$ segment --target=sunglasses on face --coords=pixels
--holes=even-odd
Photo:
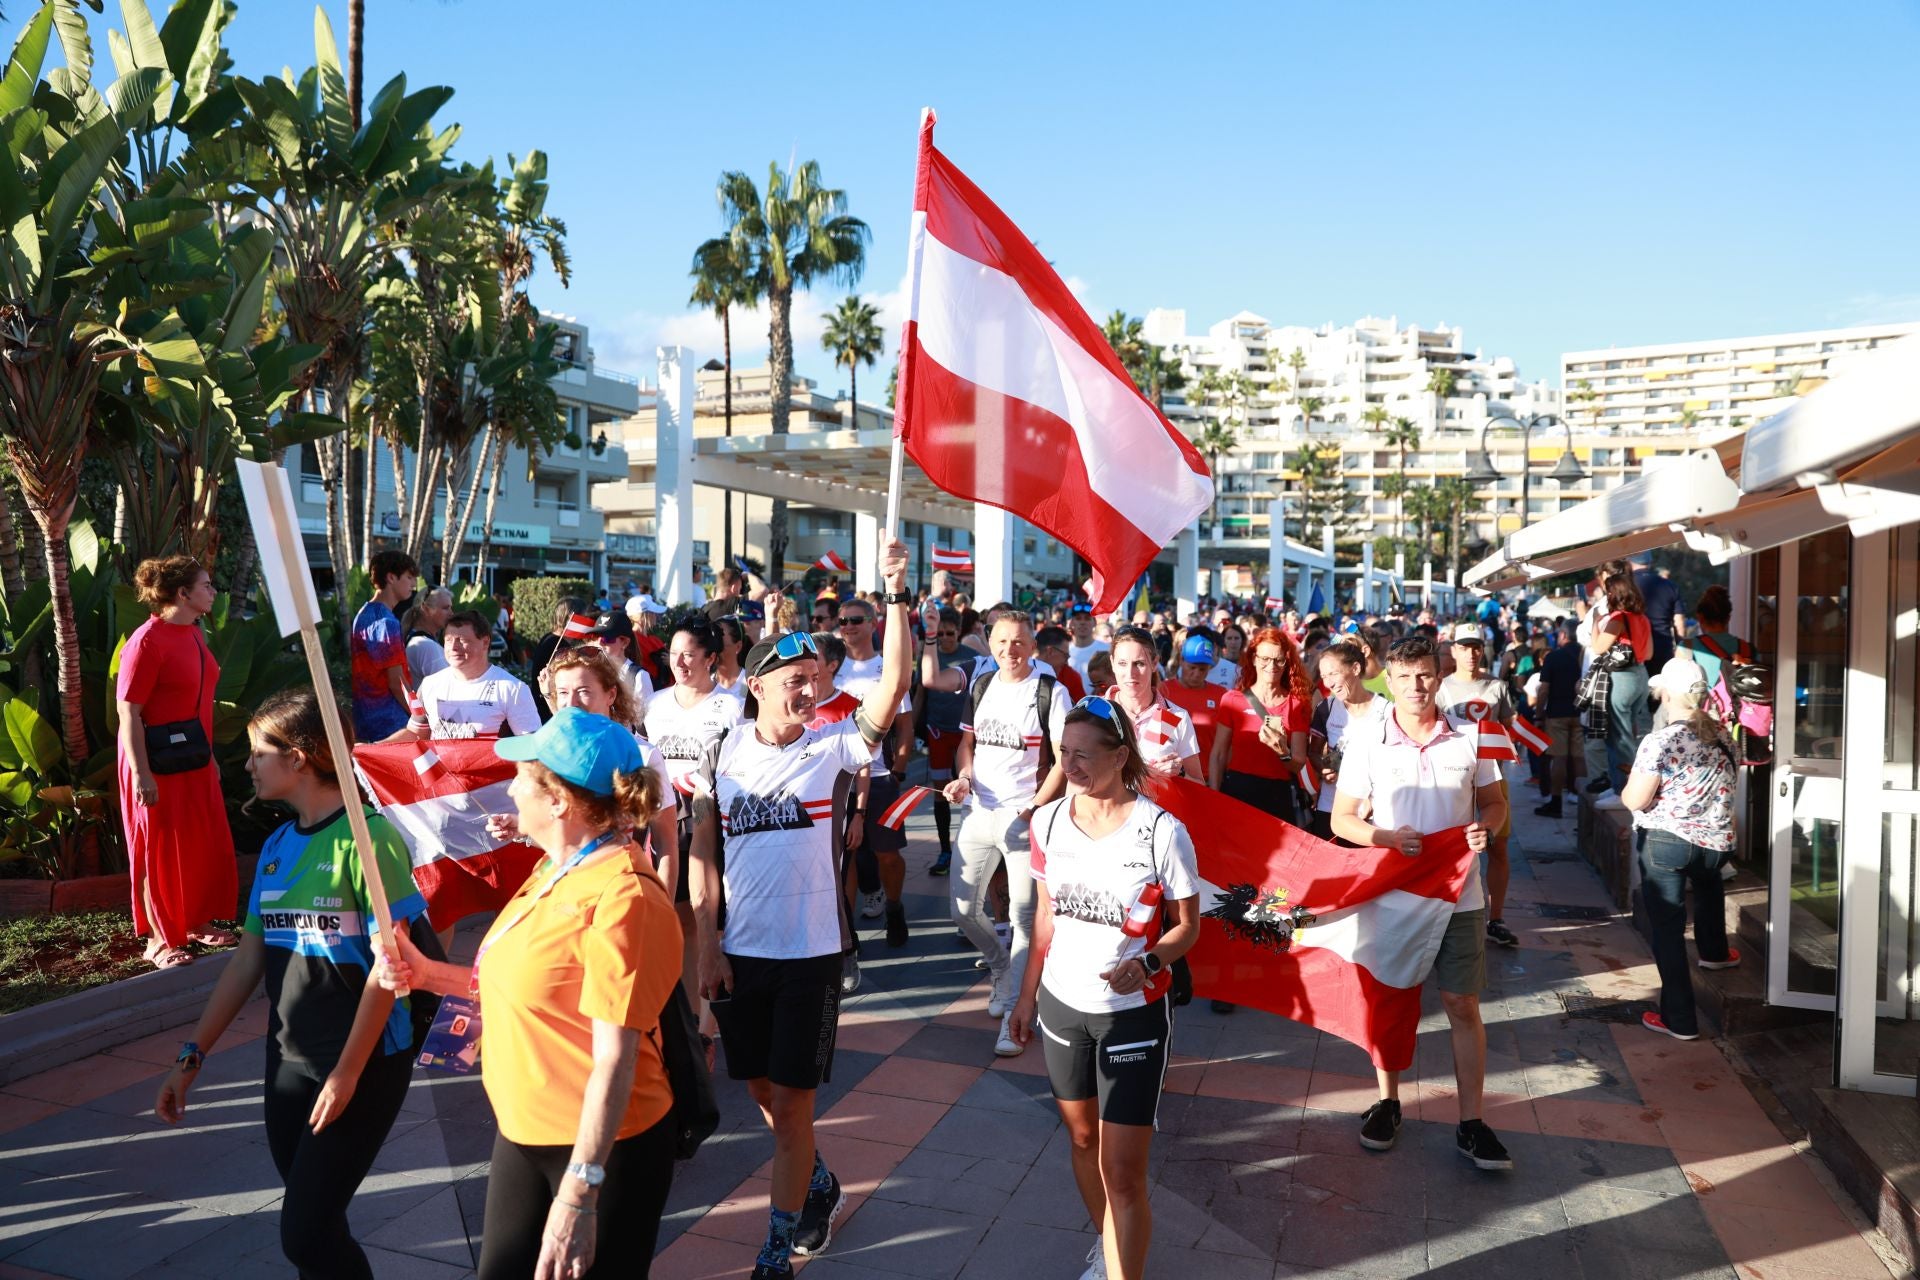
[[[839,626],[846,626],[865,625],[871,622],[870,618],[858,615],[840,615],[835,620]]]
[[[786,633],[779,638],[770,652],[765,656],[750,674],[758,678],[776,663],[796,660],[804,655],[818,655],[818,649],[810,633],[794,631]]]

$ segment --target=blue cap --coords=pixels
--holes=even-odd
[[[1184,662],[1212,667],[1216,660],[1216,650],[1213,642],[1204,635],[1194,635],[1186,638],[1181,647],[1180,658]]]
[[[564,781],[598,795],[612,795],[615,774],[638,771],[644,763],[632,731],[606,717],[573,707],[563,707],[534,734],[499,739],[494,746],[498,757],[514,762],[539,761]]]

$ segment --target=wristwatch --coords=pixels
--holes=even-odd
[[[604,1183],[606,1175],[603,1165],[583,1162],[571,1162],[566,1169],[566,1173],[590,1188],[597,1188]]]
[[[887,605],[909,605],[914,602],[913,592],[906,590],[895,592],[886,592],[882,598]]]
[[[1145,952],[1138,958],[1149,980],[1159,974],[1165,967],[1165,961],[1154,952],[1150,950]]]
[[[181,1050],[176,1060],[176,1065],[184,1066],[188,1071],[198,1071],[204,1063],[204,1054],[199,1045],[193,1041],[185,1041],[182,1046]]]

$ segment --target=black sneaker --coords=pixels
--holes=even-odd
[[[909,930],[902,903],[896,902],[889,902],[886,907],[885,939],[887,946],[897,948],[907,945],[909,938]]]
[[[831,1228],[834,1219],[844,1206],[845,1197],[837,1176],[829,1172],[829,1186],[824,1190],[809,1190],[792,1243],[793,1252],[807,1258],[826,1251],[831,1239]]]
[[[794,1274],[790,1265],[784,1266],[775,1266],[762,1261],[757,1261],[750,1280],[793,1280]]]
[[[1562,801],[1556,796],[1554,799],[1534,808],[1534,813],[1539,816],[1558,819],[1563,817]]]
[[[1501,920],[1488,920],[1486,927],[1487,940],[1500,946],[1512,948],[1518,946],[1519,940],[1510,928]]]
[[[1586,793],[1590,795],[1601,795],[1611,788],[1610,778],[1604,776],[1594,779],[1585,788]]]
[[[1236,1007],[1233,1003],[1218,999],[1213,999],[1210,1003],[1211,1011],[1217,1014],[1230,1014],[1234,1012]]]
[[[1359,1137],[1362,1146],[1371,1150],[1384,1151],[1389,1150],[1395,1145],[1402,1121],[1401,1103],[1397,1100],[1382,1098],[1365,1111]]]
[[[1509,1170],[1514,1166],[1511,1157],[1492,1130],[1482,1120],[1476,1119],[1460,1123],[1456,1136],[1457,1150],[1482,1170]]]

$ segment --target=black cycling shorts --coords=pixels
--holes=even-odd
[[[825,956],[801,959],[776,959],[727,955],[734,979],[731,994],[710,1003],[721,1032],[729,1077],[744,1080],[763,1078],[786,1087],[811,1090],[830,1077],[837,1028],[842,957],[838,952]]]
[[[1087,1013],[1072,1008],[1055,998],[1042,982],[1038,998],[1038,1027],[1043,1039],[1049,1079],[1054,1097],[1065,1102],[1098,1097],[1100,1118],[1104,1123],[1156,1126],[1158,1105],[1170,1057],[1171,1011],[1166,996],[1140,1007],[1109,1013]]]

